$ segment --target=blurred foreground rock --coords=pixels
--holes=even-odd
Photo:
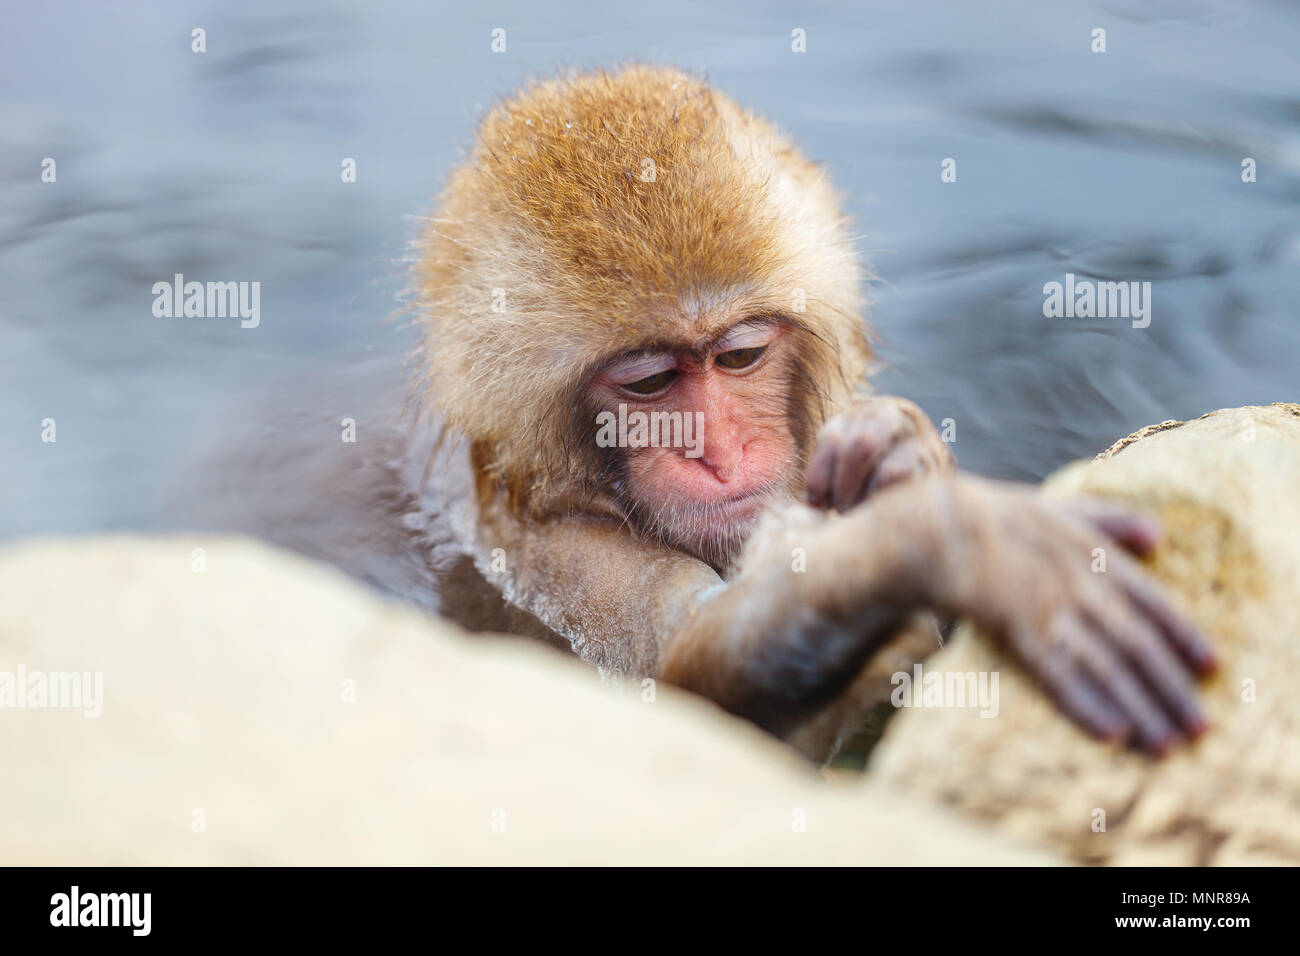
[[[180,537],[164,539],[100,538],[9,545],[0,554],[0,676],[19,672],[103,672],[102,717],[86,718],[81,709],[0,708],[0,860],[6,864],[705,863],[1008,864],[1050,862],[907,798],[819,778],[786,748],[709,705],[661,687],[655,703],[643,703],[639,687],[621,696],[578,661],[526,642],[466,636],[409,608],[386,603],[334,570],[246,539]]]
[[[1300,864],[1300,522],[1300,405],[1275,405],[1217,411],[1192,422],[1154,425],[1118,443],[1092,463],[1070,465],[1047,482],[1051,493],[1098,495],[1125,501],[1161,517],[1168,535],[1150,567],[1215,642],[1221,671],[1204,689],[1213,727],[1201,741],[1157,762],[1092,742],[1056,713],[1046,700],[980,636],[960,632],[947,648],[925,663],[933,671],[1000,672],[1000,711],[996,719],[982,719],[975,709],[906,709],[890,723],[869,767],[877,779],[947,803],[1006,836],[1035,840],[1081,861],[1121,864]],[[1105,833],[1093,830],[1104,811]]]

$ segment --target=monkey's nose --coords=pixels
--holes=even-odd
[[[719,482],[728,483],[735,477],[743,458],[743,451],[739,444],[729,446],[717,446],[711,450],[706,446],[702,461],[714,474]]]

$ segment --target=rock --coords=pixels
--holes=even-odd
[[[584,665],[544,647],[493,637],[469,637],[408,607],[390,604],[333,569],[243,538],[118,538],[21,543],[0,550],[0,678],[55,672],[102,672],[102,716],[88,718],[81,709],[0,708],[0,757],[8,773],[0,794],[0,859],[9,864],[477,864],[1042,863],[1053,859],[982,835],[939,810],[876,789],[824,780],[776,741],[698,699],[659,687],[654,703],[644,703],[640,686],[617,692]]]
[[[1160,762],[1093,742],[1062,718],[1022,674],[979,634],[961,633],[925,666],[936,671],[1000,672],[1000,710],[996,719],[982,719],[975,710],[905,709],[892,720],[869,765],[878,780],[945,803],[1003,834],[1039,843],[1079,861],[1116,864],[1207,864],[1300,863],[1300,568],[1300,405],[1275,405],[1217,411],[1189,423],[1164,422],[1124,439],[1090,463],[1070,465],[1047,482],[1050,494],[1095,494],[1125,501],[1161,517],[1167,534],[1150,568],[1215,642],[1221,671],[1203,687],[1212,727],[1205,737]],[[1099,810],[1105,814],[1105,832],[1093,832]]]

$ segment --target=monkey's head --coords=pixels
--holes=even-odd
[[[427,327],[422,388],[447,426],[470,440],[482,496],[504,490],[508,506],[537,519],[572,509],[606,511],[720,566],[734,553],[768,500],[797,491],[817,429],[860,382],[870,355],[860,314],[862,273],[834,193],[819,170],[773,129],[694,77],[669,69],[634,67],[540,82],[488,113],[469,158],[454,171],[422,239],[416,279]],[[648,420],[651,440],[675,434],[684,440],[642,447],[636,422]],[[684,434],[684,418],[676,413],[702,424],[702,436]]]

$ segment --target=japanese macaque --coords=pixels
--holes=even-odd
[[[416,282],[426,335],[419,389],[448,433],[462,440],[473,468],[473,549],[479,566],[513,604],[532,613],[605,672],[659,678],[703,695],[779,735],[790,736],[849,690],[873,653],[919,611],[968,616],[1013,652],[1068,715],[1090,732],[1158,753],[1205,728],[1194,679],[1214,666],[1210,648],[1115,543],[1139,554],[1155,546],[1159,531],[1147,519],[1103,503],[1056,503],[1022,487],[964,476],[924,414],[911,402],[868,394],[864,380],[871,354],[863,323],[862,272],[845,221],[825,174],[771,126],[697,79],[674,70],[635,67],[544,81],[490,110],[468,159],[453,173],[420,243]],[[1104,574],[1091,570],[1096,547],[1112,550]]]

